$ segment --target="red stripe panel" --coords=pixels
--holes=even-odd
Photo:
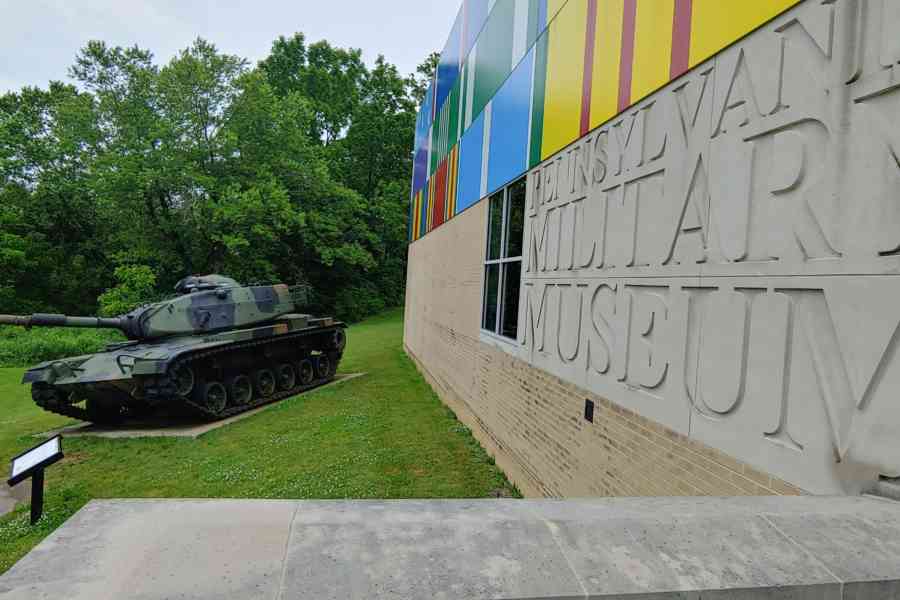
[[[618,107],[620,111],[625,110],[631,103],[631,95],[636,19],[636,10],[637,0],[624,0],[623,26],[620,65],[620,79],[619,84]]]
[[[670,76],[673,79],[686,72],[689,67],[692,9],[692,0],[675,0]]]
[[[588,0],[588,9],[585,42],[583,82],[581,115],[580,130],[580,135],[584,135],[588,132],[590,125],[590,117],[594,52],[596,36],[597,6],[597,0]]]
[[[444,209],[447,189],[446,186],[447,162],[445,159],[439,167],[435,179],[435,199],[433,217],[433,227],[435,228],[441,225],[444,221]]]

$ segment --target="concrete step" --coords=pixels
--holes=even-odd
[[[0,597],[7,599],[199,598],[382,599],[553,599],[558,598],[651,599],[848,598],[877,600],[900,597],[900,503],[872,497],[754,497],[745,498],[655,498],[554,501],[484,500],[378,501],[125,500],[91,502],[0,578]]]

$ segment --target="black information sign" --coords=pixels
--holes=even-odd
[[[10,476],[7,482],[9,486],[13,486],[31,477],[32,481],[31,518],[31,524],[35,524],[41,518],[43,506],[44,469],[62,459],[62,437],[58,435],[12,458]]]

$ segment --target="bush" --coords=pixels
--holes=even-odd
[[[120,341],[124,339],[119,332],[110,330],[42,329],[36,328],[28,330],[22,328],[0,326],[0,366],[6,367],[19,366],[31,366],[41,362],[96,352],[101,350],[110,342]]]
[[[340,290],[335,300],[334,309],[335,316],[339,319],[351,323],[359,321],[368,316],[382,312],[386,307],[386,303],[377,290],[372,284],[365,286],[353,286]]]

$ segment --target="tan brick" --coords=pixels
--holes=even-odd
[[[410,246],[403,347],[443,402],[450,407],[526,496],[656,495],[802,494],[803,491],[632,411],[531,366],[490,344],[480,342],[481,284],[486,205],[481,202]],[[582,414],[585,398],[595,402],[594,423],[584,422]]]

